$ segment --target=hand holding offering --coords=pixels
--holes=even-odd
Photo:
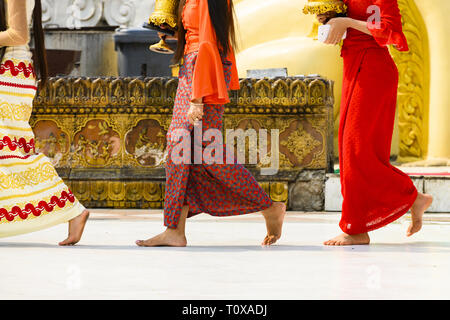
[[[346,38],[346,29],[348,28],[347,21],[345,17],[347,8],[343,1],[337,0],[308,0],[308,1],[303,10],[303,14],[315,14],[319,23],[323,24],[317,28],[317,40],[327,44],[338,44],[341,40]]]

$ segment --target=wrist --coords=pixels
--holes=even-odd
[[[203,99],[201,98],[199,99],[193,99],[192,98],[191,103],[196,104],[203,104]]]
[[[191,101],[190,106],[192,107],[190,108],[195,108],[200,109],[198,108],[202,109],[204,106],[204,104],[202,103],[196,103]]]

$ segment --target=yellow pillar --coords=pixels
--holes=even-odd
[[[422,15],[428,31],[430,54],[430,91],[428,152],[426,164],[434,164],[449,165],[450,153],[450,92],[449,88],[450,78],[450,26],[449,21],[450,1],[446,0],[414,0]]]

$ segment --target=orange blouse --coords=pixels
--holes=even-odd
[[[198,52],[197,60],[195,64],[192,85],[192,100],[203,98],[203,103],[214,104],[225,104],[229,102],[228,90],[239,90],[239,80],[236,65],[235,55],[232,48],[226,59],[232,63],[232,68],[231,81],[228,89],[225,79],[222,61],[217,44],[215,32],[209,15],[208,0],[187,0],[184,8],[182,17],[184,27],[186,30],[186,40],[185,55],[194,52]]]

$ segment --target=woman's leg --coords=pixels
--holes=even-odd
[[[273,202],[267,194],[261,187],[253,176],[243,165],[237,164],[205,164],[201,165],[193,165],[190,169],[189,180],[186,191],[186,200],[190,205],[189,217],[201,213],[207,213],[215,217],[233,216],[261,212],[266,220],[267,233],[261,244],[264,245],[271,245],[280,239],[286,210],[286,205],[281,202]],[[224,148],[224,155],[227,149]]]
[[[368,234],[369,233],[364,233],[351,235],[344,233],[342,233],[342,234],[330,240],[324,242],[324,245],[333,246],[344,246],[353,245],[366,245],[370,243],[370,238]]]
[[[431,204],[433,200],[432,196],[427,194],[418,193],[418,195],[411,209],[411,222],[409,227],[407,231],[407,236],[409,237],[416,233],[420,231],[422,227],[422,221],[424,212],[426,211]],[[326,245],[332,246],[353,245],[362,245],[370,243],[370,238],[368,233],[364,233],[351,235],[344,233],[340,235],[323,243]]]
[[[61,246],[65,246],[74,245],[80,241],[84,230],[85,226],[90,214],[88,210],[84,210],[82,214],[73,219],[69,221],[69,227],[68,238],[58,244]]]
[[[341,178],[344,199],[340,226],[344,233],[339,236],[324,243],[326,245],[347,245],[370,244],[370,239],[367,232],[380,228],[398,219],[410,209],[413,221],[407,232],[408,237],[421,229],[423,212],[428,208],[432,201],[430,196],[418,193],[411,180],[406,174],[391,165],[389,161],[397,97],[397,70],[395,64],[390,56],[386,51],[376,50],[368,50],[363,59],[358,73],[352,74],[346,77],[347,81],[356,77],[355,83],[348,101],[348,110],[346,114],[341,114],[341,123],[345,123],[345,129],[341,124],[340,131],[340,152]]]
[[[274,202],[271,207],[262,211],[262,215],[264,216],[266,224],[267,231],[267,235],[263,240],[261,244],[264,246],[271,245],[280,239],[282,232],[282,227],[286,211],[286,205],[281,202]]]
[[[422,221],[424,212],[428,209],[431,204],[433,200],[432,196],[427,194],[418,193],[418,195],[411,209],[411,217],[412,221],[407,231],[407,236],[409,237],[421,230],[422,226]]]
[[[189,206],[183,206],[181,211],[181,215],[176,228],[168,228],[162,233],[158,235],[147,240],[137,240],[136,243],[138,246],[145,247],[166,246],[181,247],[186,247],[187,243],[185,232],[186,221],[189,209]]]

